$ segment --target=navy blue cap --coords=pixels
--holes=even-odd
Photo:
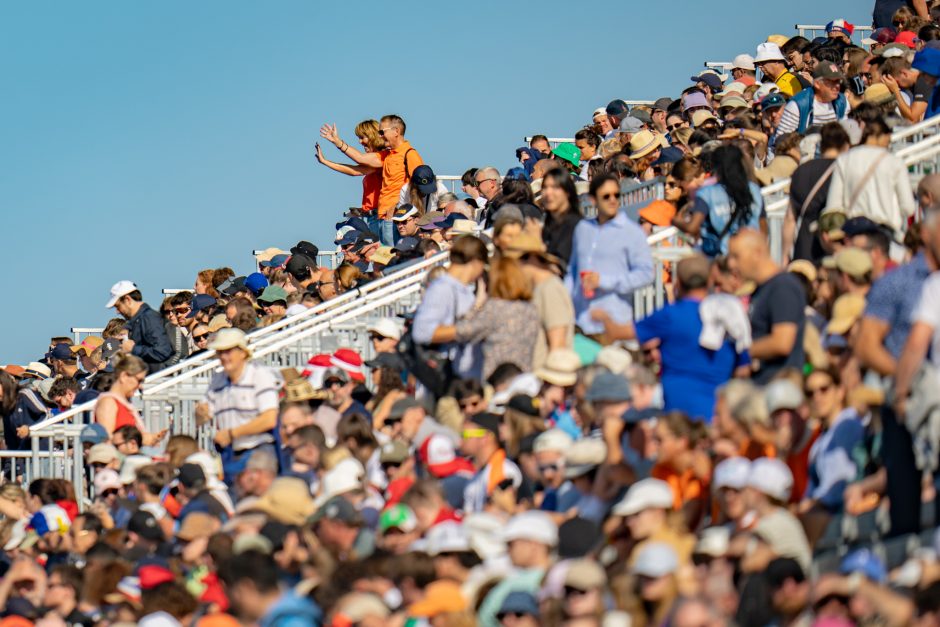
[[[360,270],[361,272],[366,273],[370,271],[370,264],[363,260],[353,263],[353,266]]]
[[[255,296],[259,295],[268,284],[267,278],[263,274],[255,272],[245,277],[244,286],[250,290]]]
[[[76,355],[71,350],[68,344],[62,343],[58,343],[53,348],[53,349],[45,354],[45,358],[48,360],[52,359],[65,360],[72,360],[76,358]]]
[[[435,192],[437,188],[437,179],[432,169],[426,165],[420,165],[414,169],[410,181],[422,194],[431,194]]]
[[[716,74],[708,72],[703,72],[702,74],[690,77],[693,82],[698,83],[703,82],[711,88],[713,92],[720,90],[722,86],[722,82],[719,76]]]
[[[855,573],[860,573],[870,580],[877,583],[884,583],[887,579],[887,573],[886,568],[882,560],[868,549],[860,549],[851,553],[844,558],[840,566],[840,572],[845,575],[849,575]]]
[[[357,231],[364,232],[370,232],[369,226],[363,218],[353,216],[355,217],[349,217],[335,224],[336,231],[345,226],[349,226]]]
[[[217,303],[216,299],[206,294],[195,294],[191,302],[191,310],[187,317],[188,318],[193,318],[198,312],[213,306]]]
[[[625,117],[629,109],[625,101],[621,99],[615,99],[608,104],[605,110],[606,110],[607,115],[620,118]]]
[[[508,170],[504,178],[507,179],[512,179],[525,181],[529,182],[529,177],[524,168],[522,167],[513,167]]]
[[[280,267],[284,265],[288,260],[291,256],[288,254],[280,254],[276,255],[267,261],[261,261],[259,265],[263,267]]]
[[[859,216],[850,219],[845,222],[841,229],[846,237],[852,237],[858,235],[870,234],[884,231],[885,230],[882,226],[868,218]]]
[[[660,410],[653,408],[640,409],[630,408],[622,416],[622,420],[628,425],[634,425],[646,420],[650,420],[656,418],[660,414]]]
[[[406,236],[398,241],[393,247],[393,250],[402,253],[407,253],[413,251],[417,246],[420,240],[417,238],[410,236]]]
[[[356,230],[350,230],[340,239],[336,243],[337,245],[342,247],[351,245],[356,243],[361,235],[364,233]]]
[[[466,219],[463,215],[457,213],[453,213],[446,217],[440,222],[438,223],[438,227],[442,229],[448,229],[453,228],[457,220]]]

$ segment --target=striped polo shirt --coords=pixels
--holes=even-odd
[[[278,408],[278,391],[281,383],[274,371],[268,367],[248,362],[238,382],[232,382],[224,371],[215,373],[211,379],[207,396],[210,412],[217,430],[231,429],[251,422],[265,411]],[[235,438],[233,448],[237,451],[252,449],[262,444],[273,443],[274,438],[271,432]]]

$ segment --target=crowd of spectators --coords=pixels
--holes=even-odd
[[[892,130],[934,116],[940,107],[940,10],[923,2],[895,9],[889,26],[877,23],[889,3],[878,1],[872,36],[854,45],[852,23],[834,19],[819,40],[773,35],[735,58],[729,77],[710,70],[694,75],[679,95],[632,107],[617,99],[589,113],[571,143],[552,144],[541,134],[516,151],[517,165],[504,174],[485,164],[464,173],[460,195],[449,192],[406,138],[406,122],[395,114],[357,124],[355,147],[330,123],[319,134],[350,162],[331,161],[318,144],[315,158],[327,168],[362,179],[361,204],[337,222],[334,242],[343,259],[334,269],[318,262],[319,248],[308,241],[260,252],[256,271],[242,276],[227,267],[200,271],[192,287],[151,308],[133,281],[115,283],[104,306],[117,312],[99,337],[53,337],[43,359],[0,369],[0,413],[6,450],[30,451],[30,426],[92,400],[80,440],[88,490],[61,478],[26,477],[23,455],[4,458],[0,502],[0,625],[370,625],[499,626],[940,625],[940,473],[940,275],[940,174],[927,175],[914,188],[904,162],[889,150]],[[450,263],[431,269],[417,310],[369,324],[370,350],[311,355],[305,367],[276,369],[253,357],[252,334],[445,250]],[[211,349],[220,363],[194,413],[205,439],[146,424],[134,401],[149,375]],[[790,191],[778,256],[773,255],[761,186],[788,179]],[[665,244],[690,250],[679,260],[664,264],[647,238],[673,226],[681,233]],[[665,306],[636,316],[634,296],[661,283]],[[662,200],[625,203],[624,189],[663,183]]]

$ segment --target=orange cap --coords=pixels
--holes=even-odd
[[[670,226],[672,220],[675,216],[677,211],[676,207],[670,202],[663,200],[655,200],[645,207],[639,210],[639,216],[645,220],[656,226]]]

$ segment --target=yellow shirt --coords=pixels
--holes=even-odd
[[[790,97],[791,97],[802,91],[802,86],[797,77],[788,71],[783,72],[775,81],[775,83],[780,91],[780,92]]]

